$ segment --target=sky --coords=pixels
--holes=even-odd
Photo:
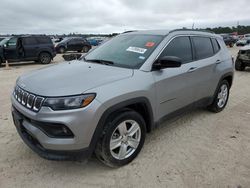
[[[0,0],[0,34],[22,34],[26,33],[39,34],[52,34],[85,33],[101,33],[105,34],[109,33],[122,32],[129,30],[160,29],[167,29],[167,30],[185,27],[191,28],[194,22],[194,28],[201,28],[223,26],[236,26],[238,21],[242,25],[250,25],[250,7],[249,0],[159,0],[72,0]]]

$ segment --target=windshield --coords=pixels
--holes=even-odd
[[[0,40],[0,44],[1,46],[7,43],[9,39],[10,38],[4,38],[1,42]]]
[[[145,35],[131,34],[129,35],[120,35],[105,43],[103,45],[89,53],[89,54],[85,56],[84,61],[100,62],[108,62],[109,65],[128,68],[137,69],[143,64],[162,40],[164,36],[152,35]]]

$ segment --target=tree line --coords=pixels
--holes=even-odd
[[[238,35],[242,35],[250,33],[250,26],[246,26],[240,25],[237,27],[219,27],[211,28],[207,28],[204,30],[208,30],[213,32],[217,34],[226,33],[231,33],[238,32]]]

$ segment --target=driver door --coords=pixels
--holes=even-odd
[[[163,51],[159,57],[160,58],[164,56],[174,56],[179,58],[183,61],[181,67],[175,68],[167,68],[153,71],[152,73],[155,80],[156,89],[157,105],[157,109],[158,119],[160,119],[167,115],[184,107],[187,106],[193,102],[194,98],[193,96],[196,89],[192,82],[193,76],[192,78],[193,62],[193,56],[190,37],[186,36],[181,36],[173,39],[167,46]]]
[[[70,40],[67,44],[68,51],[75,51],[77,48],[77,44],[75,40],[76,39],[71,39],[73,40]]]

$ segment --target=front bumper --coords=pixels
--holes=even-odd
[[[54,111],[47,107],[42,107],[39,112],[36,113],[26,108],[16,101],[16,100],[12,95],[12,114],[15,125],[20,136],[28,146],[42,157],[49,159],[62,160],[71,159],[77,156],[84,156],[89,155],[89,149],[91,141],[97,125],[102,113],[103,108],[99,102],[95,100],[88,106],[86,108],[74,110]],[[73,133],[74,137],[70,138],[57,138],[51,137],[44,133],[43,131],[33,124],[31,120],[42,122],[51,123],[57,123],[62,124],[68,127]]]

